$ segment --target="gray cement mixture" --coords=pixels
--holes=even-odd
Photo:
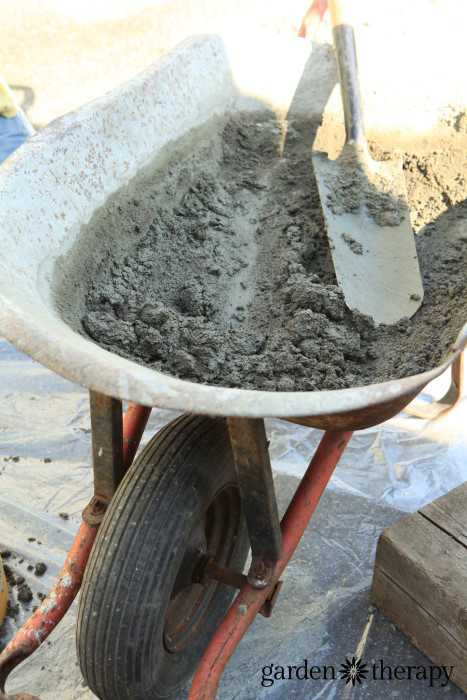
[[[331,170],[328,166],[325,172],[326,184],[331,194],[327,196],[327,205],[334,214],[341,215],[349,212],[354,213],[363,206],[378,226],[398,227],[408,213],[405,198],[405,182],[398,158],[391,160],[383,161],[383,174],[378,173],[378,166],[381,167],[382,163],[374,163],[364,147],[354,144],[345,146]],[[346,240],[354,251],[362,255],[363,251],[357,250],[350,241]]]
[[[335,278],[318,192],[311,165],[311,149],[318,125],[309,120],[291,118],[284,126],[270,114],[254,113],[213,121],[186,142],[173,145],[164,162],[140,175],[126,187],[111,197],[83,230],[69,254],[57,262],[55,280],[56,306],[67,323],[110,351],[162,371],[198,383],[276,391],[302,391],[344,388],[410,376],[438,365],[447,355],[465,319],[465,255],[467,211],[464,157],[467,135],[457,127],[445,127],[442,136],[404,144],[404,168],[412,220],[425,292],[424,302],[414,317],[392,326],[375,326],[371,319],[347,308]],[[393,144],[380,139],[369,143],[375,160],[389,160]]]

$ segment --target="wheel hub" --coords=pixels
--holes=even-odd
[[[172,590],[164,627],[164,644],[168,652],[176,653],[186,647],[203,623],[211,608],[222,584],[213,580],[206,580],[201,583],[202,573],[207,561],[211,559],[223,566],[228,566],[232,557],[240,524],[241,512],[241,501],[238,487],[231,483],[217,493],[191,533]]]

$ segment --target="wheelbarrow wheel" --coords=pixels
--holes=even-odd
[[[210,555],[219,563],[237,571],[243,571],[248,551],[248,539],[226,420],[185,415],[170,423],[149,442],[123,480],[101,524],[85,574],[79,604],[77,631],[77,650],[82,673],[91,690],[102,700],[153,700],[170,696],[185,683],[193,672],[204,650],[232,601],[234,589],[212,580],[203,580],[202,570]]]

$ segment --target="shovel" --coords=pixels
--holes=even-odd
[[[312,157],[337,280],[348,307],[372,317],[375,323],[393,324],[405,317],[410,317],[418,310],[423,298],[423,289],[410,219],[401,160],[375,162],[369,154],[364,132],[360,90],[358,80],[354,32],[352,26],[343,22],[339,0],[328,0],[344,114],[346,139],[344,147],[337,160],[330,160],[325,152],[315,151]]]

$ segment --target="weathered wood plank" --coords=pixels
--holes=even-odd
[[[454,666],[451,679],[467,693],[467,482],[381,533],[377,548],[371,598],[380,609],[431,661],[440,666]]]
[[[419,510],[419,513],[445,532],[462,544],[467,548],[467,481],[460,485],[460,486]]]
[[[467,693],[467,649],[460,644],[439,624],[438,620],[431,615],[416,601],[385,574],[377,565],[375,569],[371,594],[373,601],[385,616],[395,624],[409,639],[423,653],[435,664],[441,666],[454,666],[450,679]]]
[[[375,564],[393,581],[411,596],[415,604],[419,604],[443,626],[447,632],[463,646],[467,647],[467,549],[417,512],[382,532],[378,544]]]

